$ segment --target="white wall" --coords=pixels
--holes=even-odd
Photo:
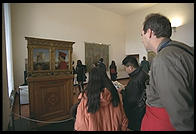
[[[97,43],[112,44],[109,48],[109,65],[114,58],[120,70],[121,66],[121,61],[124,57],[125,51],[125,18],[121,16],[89,5],[84,3],[12,3],[11,5],[12,25],[13,48],[14,66],[14,73],[15,87],[16,87],[24,82],[23,73],[25,69],[25,58],[27,58],[27,42],[23,37],[29,36],[33,37],[44,38],[69,41],[74,41],[75,43],[73,47],[73,59],[76,64],[76,60],[81,59],[84,64],[85,62],[85,49],[84,42],[93,42]]]
[[[4,20],[4,16],[2,13],[2,79],[3,77],[2,86],[3,84],[2,89],[3,96],[2,101],[3,103],[1,104],[3,105],[2,108],[3,113],[2,114],[3,118],[2,116],[3,121],[2,128],[3,131],[7,131],[8,130],[8,126],[11,112],[11,109],[9,103],[10,102],[9,99],[8,89],[8,85],[7,80],[8,82],[7,74],[7,70],[6,53],[6,49],[5,32]],[[4,13],[4,10],[1,11]],[[4,8],[4,6],[1,7]]]
[[[16,87],[24,82],[23,73],[25,69],[25,58],[27,58],[27,43],[24,37],[27,36],[42,38],[65,40],[66,41],[72,41],[76,42],[73,47],[73,60],[75,61],[81,59],[84,64],[85,62],[85,52],[84,42],[93,42],[98,43],[111,44],[109,54],[109,65],[111,62],[111,60],[115,60],[117,64],[119,72],[123,70],[123,66],[121,64],[122,59],[127,55],[132,54],[140,54],[139,61],[141,61],[143,56],[148,55],[141,41],[141,34],[142,24],[144,20],[146,15],[150,13],[160,13],[170,18],[177,15],[183,17],[185,23],[181,27],[177,28],[177,32],[172,35],[172,39],[181,41],[186,43],[191,46],[194,46],[194,5],[190,3],[160,3],[148,9],[134,13],[125,18],[114,13],[97,8],[89,5],[85,3],[12,3],[11,6],[12,26],[14,69],[14,73],[15,87]]]
[[[150,8],[149,9],[134,13],[128,16],[126,22],[126,55],[139,53],[137,54],[141,55],[139,57],[139,61],[141,61],[143,56],[147,56],[147,53],[142,43],[141,37],[141,33],[142,25],[146,16],[147,15],[151,13],[160,13],[166,16],[170,19],[175,16],[182,18],[183,22],[183,26],[178,27],[176,33],[173,33],[171,39],[180,41],[186,43],[190,46],[194,46],[194,4],[192,3],[160,3]]]

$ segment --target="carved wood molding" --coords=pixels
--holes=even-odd
[[[49,46],[53,47],[51,46],[56,47],[64,47],[66,44],[66,47],[68,47],[72,48],[72,45],[76,42],[64,41],[59,40],[45,39],[39,38],[29,37],[25,37],[25,38],[28,42],[28,46],[30,45],[41,46],[39,45],[44,46]]]

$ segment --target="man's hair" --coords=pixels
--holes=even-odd
[[[105,59],[101,58],[99,60],[100,62],[104,62],[102,61]]]
[[[146,33],[148,29],[151,29],[153,31],[157,38],[164,37],[170,38],[172,33],[171,23],[170,22],[168,18],[160,14],[156,13],[151,13],[153,14],[149,14],[148,17],[147,15],[143,24],[144,35]]]
[[[144,61],[146,58],[144,55],[143,57]]]
[[[133,68],[138,68],[139,66],[137,59],[133,56],[129,55],[127,56],[123,59],[122,64],[128,67],[131,66],[135,67]]]
[[[82,65],[82,61],[81,60],[77,60],[77,65],[81,66]]]

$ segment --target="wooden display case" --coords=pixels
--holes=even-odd
[[[42,121],[57,121],[65,119],[70,118],[70,109],[73,104],[72,100],[73,94],[73,78],[71,62],[72,64],[72,46],[74,42],[63,41],[47,39],[34,38],[30,37],[24,37],[27,41],[28,57],[28,61],[27,78],[29,89],[29,102],[30,118]]]
[[[29,97],[30,103],[29,107],[30,113],[30,117],[37,120],[46,121],[50,121],[61,120],[66,119],[71,117],[70,114],[70,109],[73,104],[72,105],[73,89],[73,78],[72,76],[62,75],[64,76],[58,75],[60,76],[53,76],[33,77],[29,77],[28,81],[29,83]]]

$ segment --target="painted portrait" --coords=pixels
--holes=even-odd
[[[60,49],[56,49],[55,56],[55,69],[58,70],[65,70],[69,69],[69,51],[68,50]]]

